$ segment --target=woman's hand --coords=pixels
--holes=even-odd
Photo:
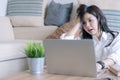
[[[80,36],[81,30],[79,28],[74,35],[74,38],[78,38],[76,37]]]
[[[114,64],[115,62],[111,59],[108,58],[102,61],[105,63],[105,68],[108,68],[109,70],[109,66]],[[102,65],[101,65],[98,63],[96,63],[97,72],[98,72],[102,69]]]
[[[102,68],[102,66],[98,63],[96,63],[96,68],[98,73]]]

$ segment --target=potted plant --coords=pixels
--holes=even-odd
[[[25,48],[25,53],[28,58],[27,58],[30,71],[32,74],[42,73],[44,69],[44,48],[43,43],[41,43],[29,42],[27,46],[27,48]]]

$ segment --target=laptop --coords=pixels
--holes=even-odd
[[[91,40],[86,40],[88,39],[82,40],[60,40],[56,39],[52,40],[47,39],[43,41],[45,49],[45,54],[47,69],[48,73],[64,75],[80,76],[83,77],[97,77],[96,64],[94,49],[93,41]]]

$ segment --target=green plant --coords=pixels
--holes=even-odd
[[[27,46],[27,48],[25,48],[25,54],[26,54],[28,58],[37,58],[44,57],[44,48],[43,43],[41,43],[29,42]]]

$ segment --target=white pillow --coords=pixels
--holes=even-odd
[[[7,4],[7,0],[0,0],[0,16],[5,16],[6,14]]]

